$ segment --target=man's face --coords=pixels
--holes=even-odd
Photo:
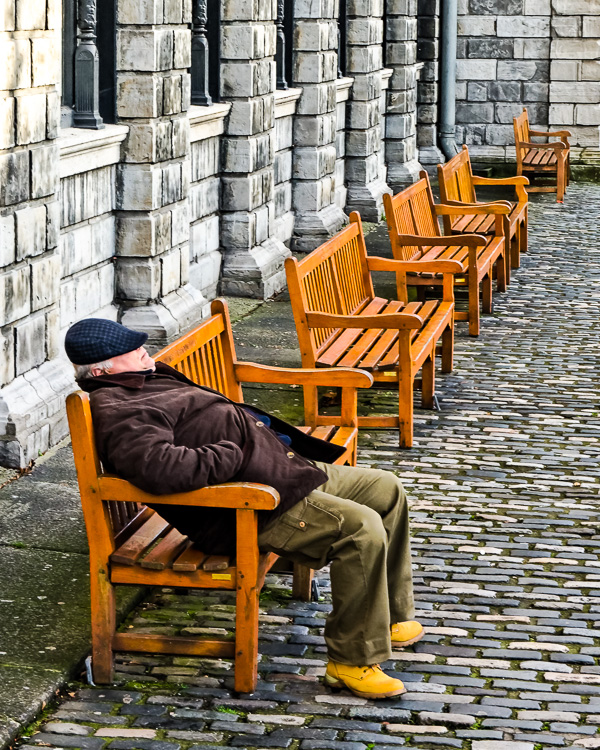
[[[143,346],[132,351],[119,355],[111,357],[112,367],[106,371],[109,374],[115,374],[125,372],[136,372],[146,370],[156,370],[155,362]],[[92,375],[95,377],[102,374],[103,371],[99,368],[92,368]]]

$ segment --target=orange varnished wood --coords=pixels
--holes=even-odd
[[[258,634],[258,596],[266,575],[278,556],[259,552],[257,541],[257,510],[273,510],[279,503],[278,493],[268,485],[234,482],[171,495],[150,495],[121,478],[104,473],[96,451],[89,397],[78,391],[67,398],[67,410],[90,551],[93,674],[97,683],[111,682],[113,674],[113,650],[216,656],[235,659],[235,690],[248,693],[255,689]],[[357,435],[356,392],[358,387],[370,387],[374,377],[356,370],[341,369],[312,371],[269,367],[237,362],[227,307],[222,299],[213,301],[210,319],[156,355],[197,383],[214,388],[239,401],[242,397],[241,381],[336,386],[342,387],[342,417],[333,428],[309,424],[302,429],[346,448],[336,463],[356,464]],[[150,585],[231,590],[236,591],[236,642],[116,632],[114,584]],[[231,508],[236,510],[237,540],[235,560],[222,556],[206,555],[159,516],[148,504]],[[309,599],[312,571],[297,566],[294,593],[302,598]],[[361,291],[353,286],[353,293],[357,299]]]
[[[444,285],[443,302],[429,302],[427,306],[408,304],[407,296],[399,294],[399,300],[386,300],[375,296],[370,270],[401,271],[402,263],[368,258],[359,215],[355,212],[351,216],[349,225],[324,244],[300,261],[290,258],[286,260],[286,273],[303,365],[306,369],[318,366],[355,367],[371,372],[375,381],[399,387],[399,417],[358,417],[358,425],[381,426],[400,425],[400,446],[412,446],[412,399],[415,377],[423,360],[420,354],[415,361],[416,342],[421,342],[419,350],[429,347],[433,359],[436,344],[453,325],[454,307],[453,286],[451,282]],[[341,424],[337,418],[318,414],[316,387],[304,386],[305,413],[310,414],[315,425]],[[437,219],[429,217],[422,211],[415,211],[409,215],[413,232],[417,227],[430,233],[436,233]],[[448,262],[444,265],[422,263],[421,270],[446,275],[451,280],[453,274],[463,269],[458,263]],[[445,336],[444,367],[452,360],[452,337]],[[422,333],[433,326],[432,319],[438,327],[434,336]],[[385,264],[377,268],[372,267],[373,260]],[[436,317],[433,311],[439,307],[444,312]],[[416,191],[416,201],[424,200]]]
[[[542,131],[530,129],[527,110],[525,107],[519,116],[513,118],[518,175],[527,174],[534,178],[552,178],[552,184],[531,185],[527,188],[528,192],[557,192],[557,202],[563,202],[564,194],[570,180],[570,149],[569,138],[571,134],[568,130],[556,131]],[[533,137],[552,139],[542,143],[532,142]]]
[[[527,250],[528,212],[528,196],[526,187],[530,182],[523,176],[500,179],[474,177],[467,146],[463,146],[462,151],[443,165],[438,164],[438,178],[442,203],[465,205],[465,215],[444,215],[443,220],[445,235],[475,232],[488,235],[497,234],[500,227],[505,240],[505,246],[511,250],[506,253],[506,272],[507,284],[510,280],[510,269],[520,267],[520,253]],[[517,200],[513,202],[501,201],[490,203],[477,202],[476,186],[502,186],[514,186]],[[472,205],[482,209],[487,209],[487,213],[469,214],[466,205]],[[499,213],[504,204],[510,209],[508,214]]]
[[[504,237],[495,221],[493,234],[452,234],[452,219],[465,216],[466,210],[461,204],[453,203],[435,204],[427,172],[421,172],[420,181],[394,196],[384,193],[384,207],[394,258],[411,266],[399,264],[397,272],[398,297],[407,299],[407,286],[427,287],[444,285],[443,276],[428,266],[431,261],[452,260],[460,263],[455,272],[455,283],[460,286],[467,286],[469,293],[468,315],[455,313],[455,318],[468,320],[470,335],[478,335],[480,327],[479,297],[481,289],[491,290],[491,278],[495,266],[497,274],[498,291],[504,291],[506,287],[506,251]],[[509,212],[508,206],[502,203],[496,204],[489,210],[470,202],[468,211],[476,216],[487,216],[491,211],[501,216]],[[452,195],[469,194],[464,175],[459,179],[455,176],[450,180]],[[449,222],[445,236],[441,233],[438,221],[440,215]],[[408,256],[407,247],[413,255]]]

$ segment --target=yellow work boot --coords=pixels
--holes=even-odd
[[[422,625],[416,621],[407,621],[398,623],[392,624],[391,629],[391,642],[392,648],[402,648],[417,642],[423,637],[425,631]]]
[[[346,687],[357,696],[369,699],[387,698],[405,693],[406,689],[401,681],[385,674],[379,665],[363,666],[352,666],[339,663],[330,660],[327,665],[325,676],[325,684],[333,688],[339,688]]]

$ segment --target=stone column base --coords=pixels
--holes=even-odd
[[[441,150],[435,146],[427,146],[419,149],[418,153],[420,162],[425,169],[429,165],[436,165],[440,163],[445,163],[446,160]]]
[[[401,163],[393,163],[388,164],[388,168],[387,181],[390,187],[396,193],[414,183],[419,179],[419,174],[421,170],[421,165],[417,159],[413,159],[409,161]]]
[[[66,396],[76,389],[72,366],[68,361],[56,359],[45,363],[17,378],[0,390],[0,465],[12,468],[25,468],[41,454],[67,436],[69,430],[64,405]]]
[[[319,211],[302,213],[296,210],[296,219],[294,228],[293,247],[294,251],[303,253],[310,252],[326,241],[347,223],[348,218],[342,209],[334,203]]]
[[[148,345],[156,347],[162,347],[197,324],[209,311],[209,302],[197,289],[190,284],[185,285],[161,298],[159,302],[150,305],[132,307],[125,310],[121,319],[122,324],[132,329],[148,333]]]
[[[290,250],[278,239],[270,237],[250,250],[229,250],[224,253],[221,282],[220,286],[221,294],[246,297],[268,299],[283,290],[286,285],[284,266],[285,259],[291,255]]]
[[[384,180],[377,180],[364,185],[349,184],[348,187],[346,211],[349,213],[354,210],[359,212],[363,220],[376,223],[380,221],[384,215],[383,198],[383,194],[392,192]]]

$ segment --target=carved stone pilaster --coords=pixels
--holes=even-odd
[[[78,13],[78,42],[75,54],[75,102],[73,124],[77,127],[100,129],[105,126],[99,112],[99,58],[96,43],[96,0],[79,0]]]

